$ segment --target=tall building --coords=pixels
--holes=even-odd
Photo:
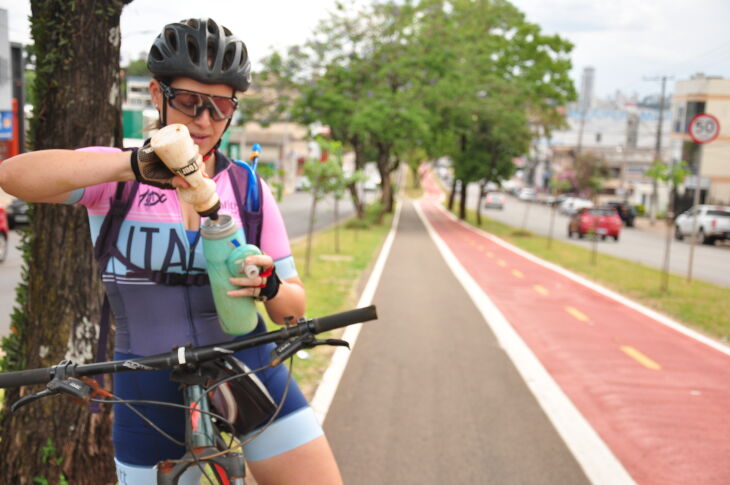
[[[589,66],[584,68],[581,80],[581,86],[579,96],[579,107],[583,110],[589,110],[593,105],[595,70],[594,68]]]
[[[672,114],[671,153],[673,161],[684,160],[689,164],[695,177],[690,177],[683,186],[685,199],[691,198],[698,179],[701,190],[700,201],[707,203],[730,205],[730,79],[715,77],[708,77],[698,73],[689,80],[679,81],[675,84],[675,90],[672,105]],[[719,136],[712,142],[700,145],[693,142],[689,134],[689,126],[693,117],[701,113],[711,114],[718,119],[720,127]]]

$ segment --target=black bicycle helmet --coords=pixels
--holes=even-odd
[[[166,25],[154,42],[148,56],[148,67],[151,73],[162,79],[169,79],[177,77],[187,77],[206,84],[224,84],[232,86],[236,91],[244,91],[249,87],[251,80],[251,65],[245,44],[232,34],[230,30],[211,19],[189,19]]]

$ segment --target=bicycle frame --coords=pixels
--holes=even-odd
[[[220,450],[216,445],[216,434],[215,427],[210,415],[210,404],[204,387],[199,384],[186,384],[183,390],[184,404],[187,409],[186,414],[185,447],[187,451],[180,459],[158,462],[157,481],[159,485],[177,485],[182,474],[189,468],[209,464],[216,468],[216,477],[225,485],[244,485],[245,461],[242,453]],[[185,382],[184,380],[176,379],[173,372],[173,380]],[[198,368],[195,375],[202,377]],[[225,477],[220,477],[220,471],[225,472]]]

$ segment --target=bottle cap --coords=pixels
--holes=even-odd
[[[200,228],[201,236],[207,239],[221,239],[229,236],[236,232],[237,228],[235,225],[231,216],[227,214],[221,214],[217,220],[207,219],[203,222]]]

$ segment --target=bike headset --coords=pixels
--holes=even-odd
[[[156,38],[148,54],[147,67],[157,81],[168,85],[175,77],[186,77],[207,84],[224,84],[232,87],[234,92],[244,92],[249,88],[251,81],[251,64],[245,44],[228,29],[209,18],[191,18],[178,22],[167,24]],[[255,201],[250,210],[257,210],[260,203],[255,183],[248,183],[247,203],[251,197]],[[163,93],[162,111],[160,115],[160,125],[165,127],[168,102],[167,96]],[[249,172],[249,181],[255,180],[255,168],[243,163],[238,164]],[[202,159],[207,160],[220,145],[222,140],[222,135],[214,146]],[[223,133],[228,129],[233,118],[229,118]]]

